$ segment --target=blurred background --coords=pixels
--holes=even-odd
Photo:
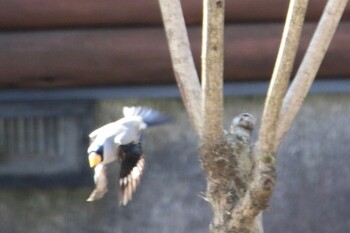
[[[157,1],[140,1],[136,4],[131,1],[106,0],[102,1],[32,0],[0,0],[0,216],[0,232],[10,233],[25,232],[33,233],[62,232],[142,233],[153,232],[207,232],[211,217],[210,207],[200,196],[205,190],[205,180],[198,161],[197,138],[189,123],[176,86]],[[264,216],[265,232],[297,232],[344,233],[350,230],[350,134],[349,125],[350,105],[350,7],[349,3],[311,92],[280,150],[278,160],[278,183],[269,207]],[[244,112],[249,112],[260,118],[268,82],[276,57],[288,4],[287,0],[273,0],[259,1],[226,1],[225,56],[225,128],[234,116]],[[110,191],[103,200],[91,203],[85,201],[93,188],[92,175],[87,162],[88,132],[121,116],[121,108],[126,105],[145,105],[172,115],[176,121],[170,124],[150,129],[145,136],[146,169],[141,183],[132,201],[125,207],[118,207],[116,187],[118,174],[118,164],[110,164]],[[200,68],[201,1],[182,1],[196,66]],[[326,0],[310,0],[296,65],[300,62],[325,4]]]

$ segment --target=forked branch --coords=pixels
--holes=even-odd
[[[252,180],[249,184],[248,189],[243,198],[241,198],[238,204],[232,213],[232,218],[252,222],[257,218],[263,209],[267,207],[269,199],[273,191],[275,183],[275,169],[276,171],[274,146],[276,134],[276,127],[282,102],[292,70],[299,42],[306,11],[308,0],[291,0],[287,16],[281,43],[265,104],[262,120],[262,124],[259,135],[258,141],[258,145],[254,152],[255,156],[255,167]],[[252,232],[262,232],[261,228],[260,230],[252,230]],[[239,220],[236,224],[238,226]]]
[[[291,0],[289,7],[279,50],[267,95],[263,112],[258,142],[260,154],[264,155],[268,154],[275,155],[276,134],[277,124],[283,100],[289,81],[292,71],[300,39],[300,37],[304,21],[306,9],[308,4],[308,0]]]

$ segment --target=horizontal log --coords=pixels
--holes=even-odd
[[[0,29],[17,29],[40,28],[75,27],[118,26],[135,25],[162,25],[158,1],[141,0],[136,3],[134,1],[110,0],[104,0],[96,2],[95,0],[30,0],[12,0],[10,1],[0,1]],[[288,6],[289,0],[265,0],[261,1],[251,0],[242,0],[238,1],[226,1],[226,23],[237,22],[283,21],[284,21]],[[202,1],[196,0],[183,0],[182,3],[187,23],[191,25],[200,25],[202,17]],[[313,21],[318,19],[327,0],[310,0],[307,15],[307,20]],[[343,19],[350,20],[350,2],[345,11]]]
[[[0,87],[58,87],[150,84],[173,83],[174,78],[164,32],[162,28],[150,28],[146,29],[126,29],[70,30],[0,33],[0,83]],[[262,24],[244,25],[227,25],[225,32],[225,81],[242,80],[255,80],[268,79],[271,75],[283,28],[283,24]],[[319,76],[350,76],[350,23],[342,23],[338,29],[336,34],[320,70]],[[200,57],[200,28],[191,28],[189,31],[190,39],[197,67],[199,67]],[[299,63],[315,27],[314,23],[309,23],[304,26],[301,46],[297,58]]]

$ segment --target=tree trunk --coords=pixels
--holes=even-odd
[[[213,224],[210,226],[210,229],[211,233],[237,233],[264,233],[262,222],[262,214],[260,213],[254,220],[251,224],[248,224],[242,225],[242,228],[237,230],[226,229],[225,225],[221,225],[224,227],[214,227]],[[214,221],[216,220],[216,216],[214,216]]]
[[[253,185],[256,167],[255,162],[256,154],[255,145],[250,141],[250,136],[254,126],[255,118],[247,112],[234,118],[232,122],[230,130],[225,135],[222,143],[215,146],[203,144],[201,146],[201,160],[203,168],[207,176],[207,201],[211,204],[213,211],[213,219],[210,228],[211,233],[263,233],[261,217],[261,211],[265,206],[259,205],[260,201],[254,203],[252,195],[255,195]]]

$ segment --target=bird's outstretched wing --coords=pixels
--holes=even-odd
[[[118,123],[116,122],[111,122],[113,123],[109,123],[101,127],[96,129],[89,134],[90,142],[94,141],[98,135],[103,134],[110,134],[110,133],[115,131],[116,128]]]
[[[141,143],[137,144],[132,144],[124,145],[120,146],[119,158],[121,159],[121,166],[119,180],[119,205],[126,205],[132,198],[132,196],[136,189],[140,181],[144,168],[145,164],[145,160],[143,154],[142,156]]]
[[[171,118],[165,114],[153,109],[147,107],[137,106],[134,106],[130,107],[124,107],[123,110],[124,117],[126,118],[134,116],[139,116],[142,118],[143,122],[147,124],[148,127],[153,126],[160,125],[168,122],[171,121]]]
[[[108,190],[107,185],[108,184],[107,177],[107,167],[102,164],[98,164],[94,169],[94,180],[96,185],[95,188],[87,200],[88,201],[93,201],[101,199]]]

